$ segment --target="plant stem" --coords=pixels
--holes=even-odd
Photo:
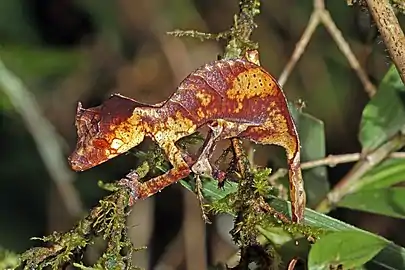
[[[362,186],[362,182],[358,180],[366,173],[371,169],[380,163],[386,158],[393,152],[398,150],[405,145],[405,136],[401,134],[396,136],[369,154],[365,155],[349,172],[328,194],[326,198],[317,206],[316,211],[324,213],[329,212],[333,206],[347,194],[351,193],[357,190]]]
[[[354,162],[360,160],[363,156],[359,153],[353,153],[349,154],[335,155],[330,155],[324,158],[316,160],[301,163],[301,168],[304,170],[326,165],[332,167],[333,167],[339,164]],[[404,159],[405,157],[405,152],[393,152],[395,153],[391,153],[386,157],[388,158],[399,159]]]
[[[223,58],[227,59],[241,57],[246,50],[251,49],[258,49],[258,44],[251,41],[250,38],[253,31],[257,26],[254,21],[254,17],[260,13],[260,0],[241,0],[239,3],[240,9],[240,13],[235,16],[234,26],[230,28],[229,35],[229,40],[227,43],[223,57]]]

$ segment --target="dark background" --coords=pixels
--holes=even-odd
[[[87,107],[97,105],[111,93],[118,92],[144,102],[160,102],[169,96],[184,77],[194,69],[215,59],[222,51],[222,44],[166,36],[165,32],[180,28],[212,32],[218,32],[229,27],[238,8],[237,1],[197,0],[119,0],[115,1],[25,0],[0,1],[0,57],[8,68],[21,78],[36,99],[43,113],[60,136],[59,141],[66,158],[74,148],[76,137],[74,122],[76,105],[79,100]],[[1,149],[0,156],[1,185],[0,192],[0,246],[20,253],[38,242],[28,240],[33,236],[43,236],[54,230],[68,230],[76,220],[70,217],[40,156],[32,136],[18,112],[4,94],[0,92]],[[368,100],[361,83],[325,29],[321,26],[317,30],[304,54],[284,87],[288,100],[304,99],[309,113],[325,122],[327,155],[357,152],[361,150],[357,137],[361,112]],[[175,184],[151,199],[136,205],[128,223],[136,246],[148,245],[148,249],[136,254],[135,263],[140,266],[155,265],[176,267],[191,260],[195,263],[203,261],[205,245],[209,247],[208,258],[211,262],[227,260],[236,250],[225,236],[231,225],[231,220],[223,219],[207,227],[206,233],[201,222],[200,211],[193,195]],[[252,38],[260,43],[261,64],[277,78],[286,64],[308,21],[312,8],[312,1],[275,0],[263,2],[261,15],[256,19],[259,26]],[[371,22],[368,13],[358,7],[349,7],[343,1],[327,1],[327,8],[373,82],[377,85],[389,66],[388,55]],[[134,167],[136,157],[124,156],[86,172],[70,174],[86,210],[96,204],[105,193],[97,187],[97,180],[111,181],[121,177]],[[398,220],[340,209],[330,214],[347,222],[380,234],[400,244],[405,243],[399,229],[403,224]],[[335,184],[350,168],[350,164],[328,169],[331,185]],[[266,151],[258,151],[256,158],[261,165],[266,165],[269,157]]]

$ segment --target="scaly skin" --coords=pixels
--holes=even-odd
[[[76,149],[69,158],[72,168],[77,171],[86,170],[126,152],[143,141],[146,136],[152,138],[164,151],[173,168],[164,174],[143,183],[136,183],[136,199],[146,198],[190,174],[191,170],[175,143],[181,138],[190,135],[203,125],[221,125],[220,134],[210,144],[210,148],[218,140],[239,137],[261,144],[274,144],[285,148],[288,160],[293,222],[303,222],[305,203],[305,195],[300,167],[300,144],[294,123],[289,113],[285,97],[280,87],[274,78],[261,67],[243,59],[219,60],[201,67],[189,75],[179,86],[174,94],[167,101],[154,105],[147,105],[117,94],[113,95],[100,106],[84,110],[79,102],[77,111],[76,122],[78,133],[78,140]],[[204,163],[210,154],[206,154],[200,162]]]

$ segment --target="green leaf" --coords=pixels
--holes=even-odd
[[[391,159],[385,161],[381,164],[371,170],[364,176],[358,182],[360,186],[356,187],[356,190],[361,190],[378,189],[388,187],[403,182],[405,179],[405,160],[401,159]]]
[[[405,248],[399,246],[381,237],[378,238],[387,244],[383,250],[375,257],[370,261],[370,265],[375,267],[377,269],[405,269]],[[358,228],[328,216],[307,208],[305,211],[305,223],[306,225],[315,227],[330,231],[352,231],[371,237],[378,237],[371,233]],[[203,182],[203,193],[210,194],[210,198],[222,199],[236,191],[238,185],[237,183],[229,182],[225,185],[225,189],[223,190],[216,188],[217,182],[213,180],[207,180]],[[288,217],[291,217],[290,202],[285,201],[275,197],[271,196],[271,200],[269,200],[269,204],[272,208]],[[193,187],[186,181],[181,180],[181,184],[185,186],[188,190],[194,191]],[[208,202],[212,202],[209,198]]]
[[[405,218],[405,188],[401,187],[381,189],[363,190],[355,193],[346,195],[339,203],[338,206],[347,208],[357,210],[394,217],[399,218]]]
[[[392,65],[383,79],[376,94],[366,106],[363,112],[360,126],[359,139],[362,145],[364,151],[369,151],[376,148],[400,131],[405,124],[405,88],[394,65]]]
[[[207,201],[212,203],[213,202],[218,201],[235,192],[236,192],[238,187],[236,183],[231,183],[233,182],[226,181],[224,187],[222,188],[218,188],[218,182],[214,180],[207,178],[201,178],[202,180],[203,189],[202,192],[204,197]],[[189,179],[185,180],[180,180],[181,185],[192,192],[195,192],[195,185],[194,181],[190,181]]]
[[[339,232],[333,232],[323,237],[313,245],[309,253],[308,264],[308,268],[316,270],[327,269],[336,269],[339,265],[343,269],[350,269],[361,266],[368,262],[370,260],[388,244],[387,241],[377,236],[367,235],[360,232],[352,231],[343,231]]]
[[[5,111],[10,112],[14,110],[14,108],[9,99],[4,93],[0,87],[0,111]]]
[[[289,105],[289,109],[297,126],[299,136],[302,148],[301,149],[301,160],[302,162],[324,158],[326,153],[325,144],[325,138],[324,123],[311,115],[297,110],[295,106],[290,103]],[[305,187],[307,195],[308,206],[312,207],[318,204],[323,199],[330,189],[330,187],[328,179],[326,166],[321,166],[303,171],[303,177],[305,180]]]
[[[324,158],[326,153],[325,144],[325,138],[324,125],[322,121],[306,113],[301,113],[300,117],[298,130],[302,146],[301,150],[302,162]],[[330,187],[327,175],[327,170],[326,166],[319,166],[314,168],[302,171],[305,182],[306,190],[308,201],[308,206],[312,207],[318,204],[330,190]]]
[[[405,248],[396,245],[383,238],[379,238],[386,242],[387,246],[370,261],[370,265],[378,269],[405,269]],[[307,208],[305,211],[305,224],[311,226],[333,231],[353,231],[361,233],[365,235],[377,237],[376,235],[343,222],[315,211]],[[285,201],[274,197],[269,204],[277,211],[291,217],[290,206],[290,202]]]

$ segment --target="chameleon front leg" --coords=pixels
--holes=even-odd
[[[188,176],[191,171],[188,165],[182,157],[180,149],[176,146],[174,142],[167,142],[159,143],[158,141],[159,146],[163,149],[170,163],[172,164],[173,168],[161,175],[151,179],[145,182],[139,182],[139,178],[135,173],[128,174],[126,179],[122,179],[119,183],[127,187],[131,190],[132,196],[131,200],[129,204],[131,205],[138,200],[147,198],[155,194],[163,189],[168,186]]]

